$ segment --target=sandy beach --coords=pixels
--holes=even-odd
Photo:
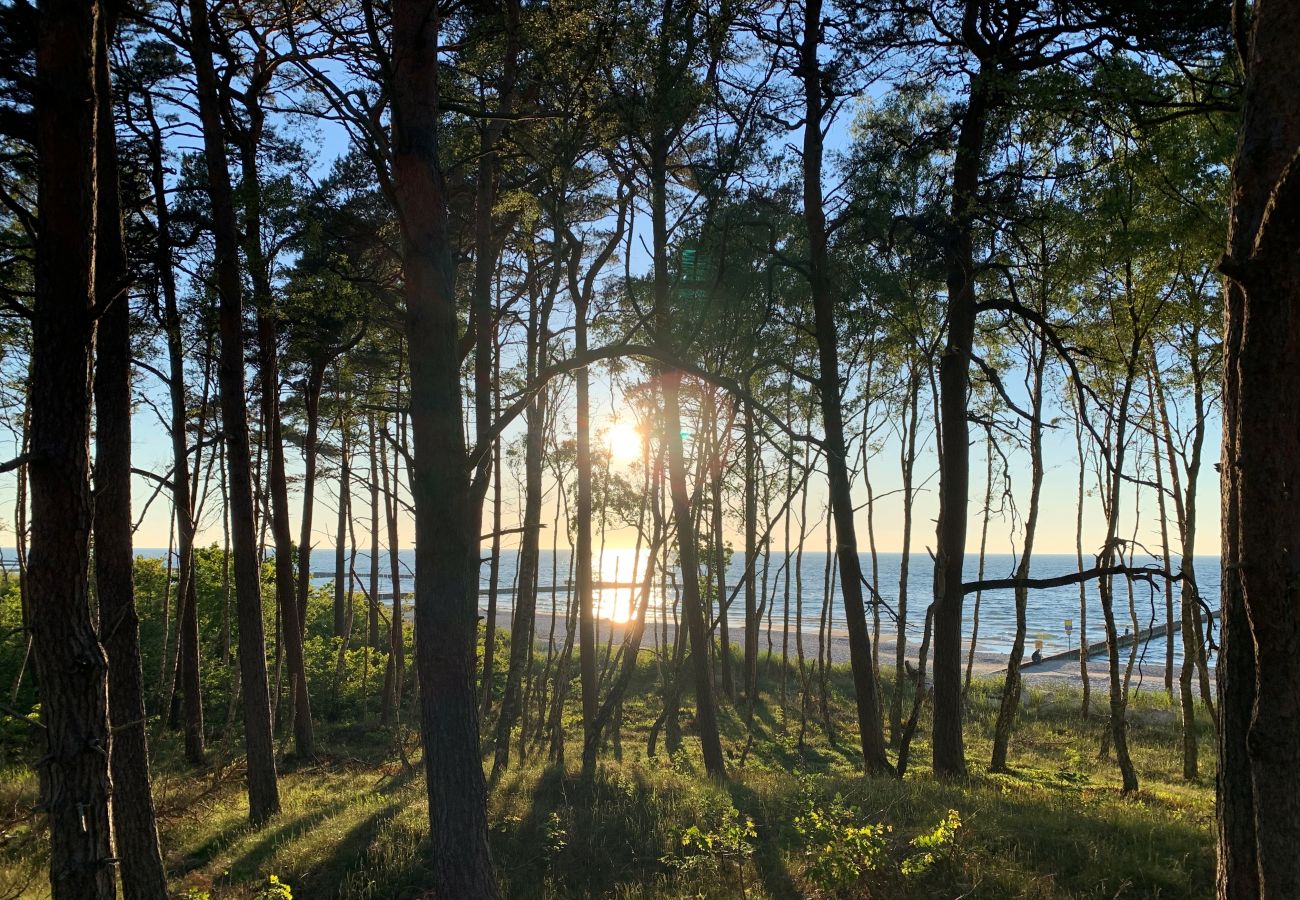
[[[1042,687],[1078,687],[1083,683],[1077,655],[1071,654],[1062,658],[1049,658],[1038,664],[1028,664],[1021,667],[1024,684]],[[1134,663],[1131,687],[1163,687],[1164,669],[1163,644],[1148,645],[1145,662]],[[1007,654],[977,649],[972,660],[966,645],[962,656],[963,673],[970,658],[972,678],[993,678],[1001,676],[1007,665]],[[770,652],[778,662],[782,655],[783,638],[787,640],[786,651],[792,664],[797,659],[797,634],[792,630],[785,636],[780,630],[764,628],[759,633],[760,658],[765,660]],[[535,641],[540,650],[553,640],[557,650],[566,641],[567,625],[562,615],[553,620],[549,611],[539,611],[536,616]],[[657,653],[675,643],[677,625],[671,622],[647,623],[641,642],[641,653]],[[850,661],[848,633],[842,629],[832,629],[827,638],[831,662],[840,664]],[[1088,676],[1093,690],[1105,690],[1109,684],[1105,653],[1088,658]],[[603,645],[613,638],[615,650],[625,638],[628,623],[602,619],[597,622],[599,642]],[[892,669],[896,656],[896,640],[882,632],[878,651],[881,668]],[[804,629],[802,642],[805,659],[817,659],[818,632]],[[904,655],[914,666],[917,662],[920,638],[908,640]],[[737,649],[743,645],[743,636],[733,624],[729,642]],[[511,628],[511,614],[507,611],[497,614],[498,628]],[[1127,665],[1130,648],[1123,647],[1120,658],[1121,668]],[[927,672],[932,671],[932,658],[927,663]],[[1028,642],[1026,662],[1033,646]]]

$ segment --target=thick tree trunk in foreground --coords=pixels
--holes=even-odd
[[[456,302],[453,290],[454,263],[448,238],[446,196],[438,151],[439,111],[437,52],[440,17],[433,0],[396,0],[393,10],[392,45],[393,170],[402,240],[404,285],[411,370],[410,414],[415,440],[412,479],[416,536],[415,618],[417,634],[416,655],[435,885],[440,897],[498,898],[487,839],[486,792],[480,755],[475,681],[477,624],[478,532],[464,442]]]
[[[99,11],[96,3],[47,0],[40,5],[36,61],[36,114],[38,165],[38,224],[31,365],[30,489],[32,517],[28,585],[33,601],[30,618],[32,657],[39,688],[46,754],[39,765],[42,799],[51,831],[50,884],[54,900],[104,900],[116,896],[110,819],[109,728],[105,657],[91,622],[88,601],[88,571],[92,505],[89,478],[89,364],[94,335],[93,319],[96,206],[96,43]]]
[[[110,762],[113,785],[112,819],[123,894],[127,900],[162,900],[167,894],[152,794],[137,610],[134,592],[131,492],[131,351],[127,269],[119,194],[117,146],[113,123],[109,45],[116,27],[116,10],[109,4],[102,15],[96,52],[99,119],[97,134],[97,224],[94,296],[104,309],[99,322],[94,383],[96,426],[94,505],[95,582],[105,653],[109,662],[108,681],[110,721],[114,722]]]
[[[229,509],[238,625],[238,653],[242,684],[250,821],[259,824],[277,813],[280,806],[271,721],[250,453],[248,415],[245,393],[242,293],[238,251],[238,235],[214,65],[207,7],[204,0],[189,0],[192,47],[212,213],[215,250],[214,270],[220,305],[219,384],[228,480]]]
[[[1223,464],[1224,521],[1223,592],[1224,644],[1218,667],[1220,724],[1219,793],[1219,897],[1300,897],[1300,786],[1295,778],[1300,765],[1300,627],[1300,581],[1295,572],[1300,547],[1300,510],[1293,487],[1300,483],[1300,255],[1296,255],[1300,221],[1300,98],[1295,87],[1300,80],[1300,6],[1278,0],[1257,0],[1246,50],[1247,79],[1241,136],[1234,168],[1228,251],[1221,266],[1229,278],[1225,316]]]

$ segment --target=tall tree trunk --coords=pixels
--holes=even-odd
[[[713,778],[726,778],[726,771],[718,728],[709,657],[711,643],[700,586],[698,534],[687,477],[681,417],[681,372],[665,366],[660,373],[660,384],[664,407],[662,438],[667,448],[669,471],[669,491],[678,538],[678,558],[682,578],[681,599],[685,621],[685,637],[690,643],[692,672],[696,697],[696,718],[706,771]],[[663,133],[654,136],[650,169],[653,266],[654,314],[657,341],[671,353],[677,342],[673,332],[668,260],[667,183],[671,139]],[[675,684],[666,700],[669,750],[672,751],[677,701],[681,694]],[[661,84],[661,90],[670,90],[670,86]],[[660,59],[661,69],[667,63]],[[679,628],[678,645],[682,636]]]
[[[238,647],[244,709],[250,819],[259,824],[277,813],[280,805],[271,720],[262,607],[245,384],[241,278],[239,268],[238,233],[228,165],[207,8],[205,0],[189,0],[191,39],[207,172],[208,191],[211,201],[215,250],[214,271],[220,307],[220,393],[228,482],[229,506],[239,638]]]
[[[579,607],[579,658],[584,734],[582,770],[585,779],[594,776],[599,746],[597,738],[597,717],[599,709],[597,665],[597,639],[593,591],[591,518],[592,514],[592,469],[590,427],[589,372],[584,366],[576,374],[576,476],[577,481],[576,538],[574,549],[576,560],[576,589]],[[574,294],[575,308],[575,354],[586,353],[589,307],[585,295],[580,292]]]
[[[667,371],[660,377],[664,404],[664,440],[668,447],[669,484],[674,517],[678,532],[678,549],[682,578],[682,600],[686,623],[686,635],[689,642],[697,712],[696,716],[706,771],[711,777],[722,778],[726,773],[718,729],[709,660],[709,632],[699,585],[698,538],[692,513],[681,432],[680,403],[681,372]],[[656,239],[656,251],[661,248]]]
[[[395,452],[391,475],[387,466],[386,439],[379,444],[381,475],[385,499],[385,514],[387,530],[387,548],[392,588],[390,615],[390,643],[384,683],[381,723],[389,727],[397,721],[400,703],[405,654],[404,635],[404,612],[401,587],[401,569],[399,556],[398,509],[397,495],[400,479],[399,455]]]
[[[262,413],[267,431],[268,483],[271,525],[275,549],[274,567],[277,605],[291,691],[296,755],[302,760],[315,757],[314,735],[304,662],[303,635],[295,586],[294,560],[280,402],[278,338],[274,315],[268,266],[261,249],[261,220],[260,183],[256,160],[258,140],[251,135],[242,149],[245,205],[245,247],[253,277],[260,369]],[[249,103],[250,117],[255,103]],[[260,128],[250,131],[256,136]]]
[[[46,751],[39,768],[42,797],[50,828],[50,889],[55,900],[108,900],[115,896],[110,806],[112,794],[106,660],[90,618],[88,574],[92,505],[89,477],[89,366],[94,337],[95,274],[97,89],[96,54],[100,11],[97,3],[46,0],[38,9],[35,100],[38,174],[38,217],[31,364],[30,488],[32,521],[28,584],[33,598],[30,620],[33,662],[39,690]]]
[[[187,440],[188,416],[185,381],[185,355],[174,268],[170,213],[166,191],[162,132],[154,112],[152,94],[145,93],[144,99],[149,128],[150,173],[155,215],[157,266],[164,303],[164,321],[169,363],[168,379],[173,467],[172,487],[177,551],[177,594],[180,611],[177,624],[177,649],[183,706],[185,754],[190,764],[201,765],[205,757],[205,741],[200,673],[200,653],[197,614],[197,590],[194,577],[195,514]]]
[[[901,438],[900,459],[902,482],[902,532],[898,590],[896,610],[895,663],[894,687],[890,708],[890,740],[897,746],[902,728],[902,705],[904,689],[907,682],[906,659],[911,542],[915,493],[914,480],[921,380],[919,369],[915,363],[911,367],[905,399],[905,432]]]
[[[1259,0],[1252,6],[1249,36],[1242,34],[1247,74],[1241,135],[1234,167],[1227,253],[1221,267],[1229,277],[1225,311],[1223,469],[1225,538],[1223,560],[1223,646],[1218,666],[1220,725],[1219,828],[1220,847],[1219,897],[1300,897],[1300,794],[1295,777],[1300,765],[1300,620],[1295,613],[1300,597],[1295,558],[1300,541],[1300,511],[1292,487],[1300,481],[1300,258],[1296,252],[1296,235],[1300,227],[1300,98],[1294,89],[1300,77],[1300,6],[1275,0]]]
[[[328,365],[328,357],[318,356],[310,359],[304,394],[306,429],[303,444],[304,470],[300,537],[298,547],[298,571],[296,580],[299,625],[305,631],[307,600],[312,578],[311,563],[313,518],[319,453],[319,409],[324,380]]]
[[[380,502],[376,423],[374,413],[370,412],[367,417],[369,481],[370,540],[368,601],[369,613],[367,647],[371,650],[380,649],[379,562],[379,540]]]
[[[1196,526],[1196,489],[1206,429],[1204,410],[1204,378],[1195,357],[1195,348],[1199,343],[1199,327],[1192,332],[1193,362],[1193,397],[1196,415],[1193,425],[1191,454],[1186,460],[1186,493],[1180,475],[1162,376],[1155,364],[1154,348],[1152,352],[1152,375],[1159,416],[1160,437],[1163,441],[1170,474],[1176,519],[1181,547],[1180,633],[1183,650],[1183,658],[1178,675],[1178,696],[1182,721],[1183,741],[1183,774],[1186,781],[1198,778],[1199,759],[1198,730],[1192,685],[1200,641],[1200,620],[1194,554]]]
[[[1107,646],[1109,682],[1109,739],[1113,741],[1124,793],[1135,793],[1138,788],[1137,776],[1128,750],[1126,713],[1127,697],[1127,679],[1120,676],[1118,636],[1114,612],[1113,575],[1103,573],[1098,582]],[[1106,464],[1103,468],[1103,505],[1107,521],[1107,529],[1101,553],[1098,557],[1098,567],[1108,569],[1114,564],[1121,540],[1118,535],[1123,472],[1126,450],[1129,409],[1135,377],[1136,353],[1140,351],[1140,343],[1135,342],[1129,360],[1123,388],[1116,407],[1117,411],[1113,435],[1113,454],[1106,455]]]
[[[1046,338],[1038,338],[1039,346],[1031,358],[1031,421],[1029,438],[1031,463],[1031,477],[1029,503],[1025,524],[1023,549],[1015,577],[1019,580],[1029,579],[1037,525],[1044,472],[1042,440],[1043,386],[1048,350]],[[1021,692],[1021,668],[1026,640],[1028,588],[1022,585],[1015,588],[1016,628],[1007,667],[1001,703],[995,727],[990,769],[994,772],[1006,772],[1011,735],[1019,708]]]
[[[392,34],[393,172],[401,234],[411,388],[410,413],[415,445],[410,477],[415,513],[415,592],[416,654],[435,890],[443,897],[498,898],[487,837],[486,792],[480,756],[475,682],[479,529],[465,451],[453,259],[448,232],[446,191],[439,155],[439,114],[438,46],[441,17],[434,0],[394,0]]]
[[[95,300],[101,308],[94,375],[96,423],[93,524],[95,552],[95,585],[108,670],[109,719],[114,723],[110,761],[113,790],[112,821],[124,898],[128,900],[160,900],[167,892],[152,796],[137,605],[134,590],[134,560],[131,497],[131,345],[127,263],[123,237],[109,57],[119,9],[110,1],[101,10],[96,48],[97,126],[97,221],[94,285]]]
[[[1154,358],[1148,374],[1148,385],[1151,407],[1150,421],[1153,444],[1152,455],[1155,468],[1158,517],[1161,539],[1161,561],[1166,571],[1171,571],[1171,551],[1169,533],[1169,522],[1164,473],[1164,461],[1161,448],[1160,425],[1154,371],[1155,367]],[[1164,680],[1167,696],[1172,702],[1173,696],[1174,646],[1175,629],[1174,618],[1174,581],[1167,578],[1165,585],[1165,660]],[[1170,481],[1176,485],[1176,477],[1171,468]]]
[[[340,413],[340,466],[337,493],[337,517],[335,537],[335,574],[333,588],[333,636],[342,637],[350,628],[350,612],[348,599],[346,566],[347,548],[347,533],[351,501],[350,483],[351,479],[350,464],[349,424],[345,413]]]
[[[1085,484],[1085,460],[1083,438],[1083,408],[1081,403],[1076,403],[1074,425],[1079,471],[1076,500],[1076,556],[1078,571],[1084,571],[1083,543],[1083,531]],[[1087,588],[1085,582],[1079,581],[1079,618],[1078,655],[1082,692],[1081,714],[1086,719],[1089,713],[1090,697],[1091,688],[1087,662]]]
[[[823,127],[824,100],[821,64],[818,57],[823,25],[821,0],[807,0],[800,60],[806,113],[803,141],[804,217],[809,239],[809,271],[819,363],[819,388],[831,509],[835,524],[835,539],[843,605],[847,622],[861,747],[868,772],[892,772],[886,752],[870,640],[862,594],[862,574],[857,544],[841,403],[838,347],[822,191]]]
[[[486,718],[491,708],[494,687],[499,589],[500,585],[500,567],[502,547],[503,511],[503,497],[501,451],[501,441],[498,435],[494,438],[492,480],[493,501],[492,534],[489,564],[488,595],[485,618],[483,659],[482,663],[480,719]],[[497,409],[500,405],[500,377],[499,370],[493,386]],[[494,352],[499,354],[499,345]]]
[[[713,550],[715,575],[713,579],[713,586],[717,597],[719,645],[718,660],[721,671],[721,686],[723,693],[729,700],[734,701],[735,694],[731,663],[729,616],[726,587],[726,556],[723,534],[724,526],[723,481],[724,467],[723,458],[728,442],[727,435],[734,420],[730,418],[724,423],[724,432],[716,436],[709,467],[711,473]],[[710,431],[717,433],[718,417],[717,404],[712,403]]]
[[[969,430],[967,405],[970,360],[973,351],[976,311],[974,280],[973,226],[991,97],[990,81],[994,76],[982,69],[972,77],[966,109],[961,116],[953,171],[951,221],[947,265],[948,322],[946,340],[939,364],[941,458],[936,549],[933,624],[933,768],[937,775],[964,776],[967,772],[962,731],[961,652],[961,624],[964,599],[963,578],[969,487]]]
[[[994,453],[992,431],[992,427],[986,427],[986,487],[981,522],[981,533],[977,580],[984,580],[987,555],[987,540],[990,521],[994,471],[993,460]],[[971,638],[967,658],[965,678],[963,689],[964,696],[969,694],[970,687],[979,631],[979,617],[983,592],[976,590],[973,606]]]
[[[747,404],[744,411],[744,515],[746,571],[744,589],[745,593],[744,674],[743,688],[747,704],[747,717],[751,718],[756,700],[758,679],[759,634],[761,623],[761,611],[758,607],[756,556],[758,552],[757,532],[758,528],[758,503],[757,462],[758,452],[754,412]],[[764,546],[769,546],[765,539]]]
[[[494,760],[490,779],[494,784],[508,767],[512,732],[523,709],[522,699],[524,670],[533,653],[532,633],[536,612],[536,596],[542,504],[542,486],[546,392],[543,388],[528,408],[526,429],[524,513],[518,563],[518,580],[513,611],[507,679],[497,723]],[[535,376],[542,334],[546,327],[545,321],[536,319],[530,338],[530,375]]]

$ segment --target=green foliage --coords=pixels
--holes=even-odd
[[[824,808],[811,795],[805,800],[805,812],[795,819],[793,825],[801,840],[808,878],[820,889],[830,891],[843,890],[855,884],[863,873],[876,870],[886,858],[888,835],[893,828],[882,824],[860,824],[861,812],[848,804],[837,792]]]
[[[293,900],[293,895],[289,884],[281,881],[275,874],[271,874],[257,896],[257,900]]]
[[[682,871],[704,871],[715,872],[728,865],[734,866],[744,896],[744,866],[754,853],[753,839],[758,836],[752,818],[743,815],[725,798],[711,793],[705,797],[701,810],[702,823],[692,824],[680,833],[678,850],[664,858],[664,862]]]
[[[932,830],[917,836],[910,842],[919,852],[910,856],[903,861],[900,868],[902,873],[908,876],[919,875],[929,870],[940,860],[949,858],[956,850],[958,838],[962,828],[962,822],[958,811],[950,809],[946,817]]]

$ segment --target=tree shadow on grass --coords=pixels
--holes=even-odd
[[[507,895],[513,898],[538,898],[546,896],[596,897],[613,895],[626,885],[643,885],[663,879],[671,870],[660,860],[663,853],[663,796],[642,774],[600,769],[591,782],[552,766],[542,773],[533,789],[526,816],[513,825],[494,828],[492,835],[494,857]]]
[[[255,875],[260,866],[269,858],[280,844],[291,840],[347,808],[350,803],[340,798],[320,808],[262,831],[260,839],[235,860],[219,881],[224,884],[237,884]]]
[[[1021,771],[998,778],[996,783],[975,777],[969,783],[971,792],[962,797],[928,790],[912,794],[909,802],[896,808],[903,820],[894,822],[908,835],[914,829],[927,832],[950,805],[960,809],[963,819],[962,852],[979,856],[978,866],[969,861],[962,867],[968,874],[975,865],[985,879],[984,890],[993,894],[1034,884],[1052,885],[1053,896],[1202,897],[1213,882],[1214,852],[1209,833],[1192,821],[1176,822],[1146,814],[1145,804],[1120,802],[1099,804],[1063,803],[1052,796],[1060,788],[1047,773]],[[944,875],[938,868],[916,884],[931,887]],[[998,790],[995,796],[983,796],[982,784]]]
[[[403,807],[402,803],[394,802],[366,817],[351,828],[334,846],[332,853],[294,886],[296,892],[300,887],[304,896],[316,897],[343,896],[350,876],[370,870],[373,875],[381,877],[385,888],[392,889],[420,883],[422,879],[410,875],[422,868],[418,863],[425,855],[416,853],[404,872],[400,866],[390,868],[374,858],[374,843],[384,826],[396,817]]]
[[[177,861],[166,866],[170,877],[180,878],[200,869],[206,865],[223,849],[250,827],[246,819],[240,819],[233,822],[210,837],[195,849],[187,853]]]
[[[757,827],[756,850],[752,861],[766,892],[773,898],[799,898],[801,894],[794,883],[782,854],[779,839],[779,822],[768,821],[758,795],[748,786],[732,780],[724,784],[733,804],[740,813],[761,824]]]

